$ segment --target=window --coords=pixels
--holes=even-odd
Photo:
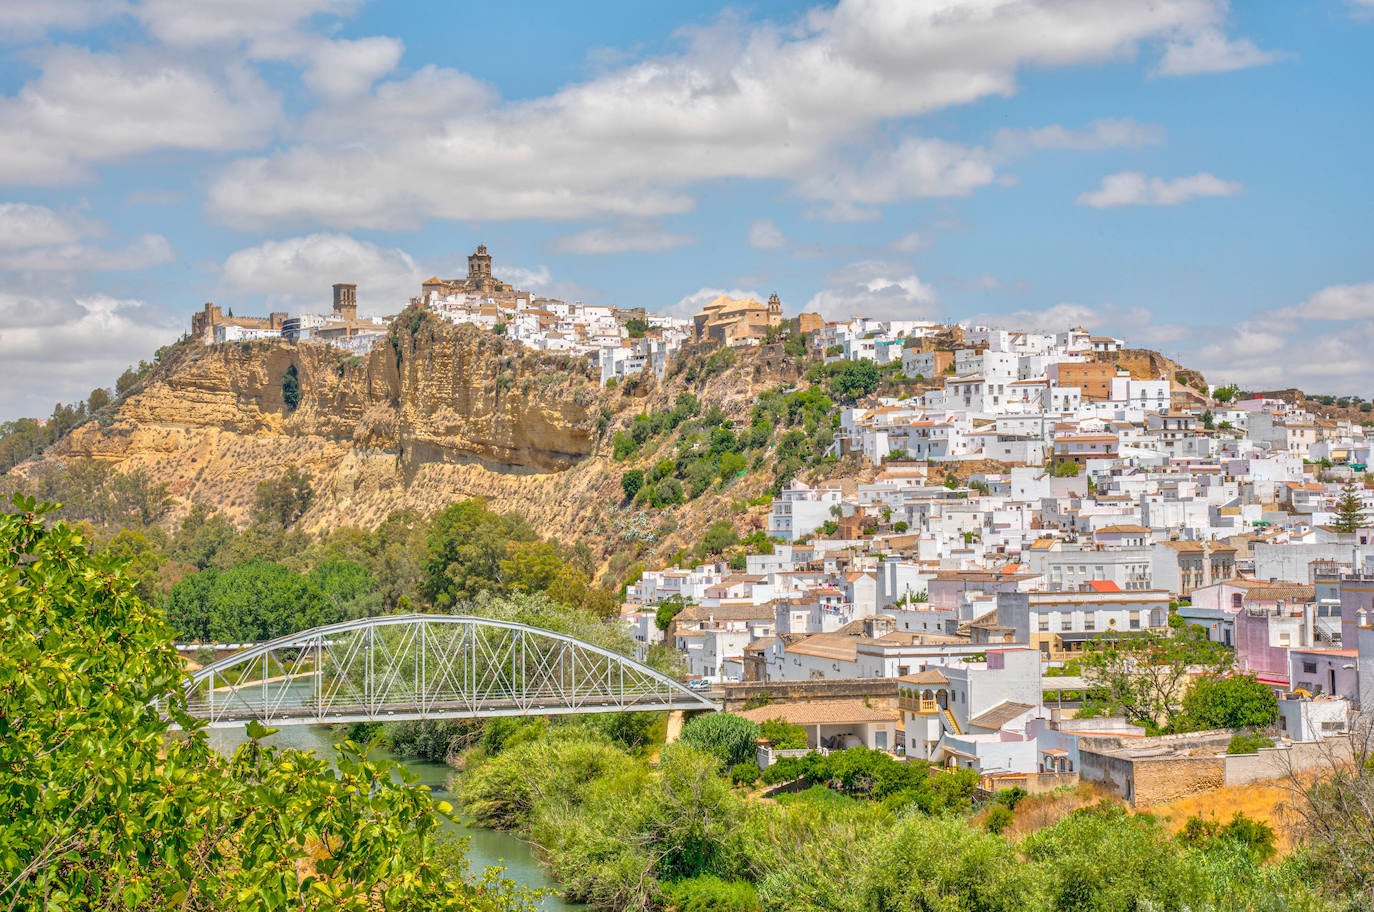
[[[1243,593],[1234,593],[1231,598],[1231,604],[1234,609],[1239,609],[1242,607],[1243,599]]]
[[[1049,620],[1047,616],[1040,616],[1038,620],[1038,630],[1042,632],[1049,632]]]
[[[1084,631],[1094,631],[1096,628],[1096,619],[1095,614],[1089,613],[1085,615],[1084,626]]]
[[[1302,671],[1305,673],[1316,673],[1316,662],[1304,660],[1302,663]]]

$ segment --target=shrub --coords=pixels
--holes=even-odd
[[[712,713],[691,718],[683,727],[680,742],[715,757],[725,766],[731,766],[753,759],[756,741],[759,735],[758,725],[742,717],[728,713]]]
[[[1231,755],[1257,753],[1260,748],[1272,747],[1274,743],[1271,738],[1258,734],[1238,733],[1232,737],[1227,748],[1227,754]]]
[[[785,750],[804,749],[808,747],[808,739],[806,731],[803,726],[787,722],[780,718],[765,720],[759,727],[760,737],[770,741],[776,750]]]
[[[664,889],[666,908],[672,912],[762,912],[762,905],[755,889],[749,882],[740,880],[726,881],[712,875],[700,875],[667,885]]]
[[[1015,815],[1011,808],[1001,804],[993,806],[985,818],[984,825],[987,831],[994,834],[1001,834],[1014,821]]]
[[[761,776],[761,771],[755,761],[749,760],[734,765],[730,771],[731,782],[737,785],[752,785],[758,782]]]
[[[627,500],[633,500],[636,495],[641,489],[644,483],[644,474],[642,470],[638,469],[634,469],[626,472],[622,475],[621,482],[622,489]]]

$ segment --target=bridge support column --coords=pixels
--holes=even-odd
[[[680,737],[685,721],[685,712],[681,710],[671,710],[668,714],[666,724],[665,744],[672,744]]]

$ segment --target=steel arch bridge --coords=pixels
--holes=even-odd
[[[236,727],[253,720],[278,725],[577,714],[616,711],[717,710],[720,706],[675,680],[622,655],[569,636],[516,623],[470,616],[414,614],[376,617],[320,627],[257,645],[196,670],[186,687],[187,712],[214,727]]]

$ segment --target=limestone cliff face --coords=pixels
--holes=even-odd
[[[323,345],[255,342],[186,349],[120,405],[112,422],[90,422],[68,435],[54,452],[59,458],[93,458],[146,469],[182,499],[207,501],[239,515],[250,505],[255,484],[292,464],[311,469],[322,495],[306,521],[318,526],[340,521],[362,524],[401,506],[428,508],[493,488],[500,499],[500,479],[538,478],[563,472],[596,451],[598,382],[586,358],[534,354],[487,331],[453,326],[414,312],[365,357],[353,357]],[[287,407],[284,379],[294,369],[300,398],[296,408]]]

